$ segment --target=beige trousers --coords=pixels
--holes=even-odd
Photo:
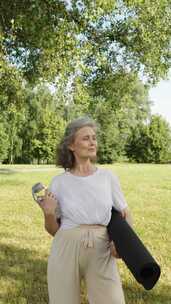
[[[116,263],[116,259],[111,255],[109,247],[109,240],[106,227],[98,225],[82,225],[75,228],[64,230],[58,230],[53,240],[50,255],[48,261],[48,282],[49,304],[80,304],[80,282],[82,278],[84,278],[87,286],[87,293],[89,304],[123,304],[125,303],[123,291]]]

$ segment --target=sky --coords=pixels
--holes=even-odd
[[[170,71],[168,80],[163,80],[158,83],[158,85],[150,89],[150,100],[154,101],[153,102],[153,104],[151,108],[152,114],[159,114],[164,118],[165,118],[170,125],[171,127],[171,71]]]

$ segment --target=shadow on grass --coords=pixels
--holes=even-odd
[[[42,254],[32,250],[21,248],[12,245],[0,244],[0,269],[1,283],[0,304],[48,304],[47,279],[46,272],[47,274],[47,257],[40,257]],[[154,304],[171,304],[171,298],[169,295],[169,286],[163,285],[155,287],[150,291],[146,291],[136,283],[131,285],[123,284],[127,304],[137,304],[141,303]],[[87,303],[85,290],[82,289],[81,294],[82,304],[89,304]]]
[[[37,252],[26,249],[19,248],[15,246],[11,245],[0,245],[0,261],[1,287],[1,294],[0,303],[5,304],[12,304],[16,303],[20,304],[43,304],[48,303],[47,284],[46,276],[47,268],[47,259],[42,259],[37,257]]]
[[[41,258],[37,256],[37,252],[32,250],[19,248],[15,246],[11,245],[0,244],[0,271],[1,285],[0,300],[0,304],[48,304],[47,276],[47,257]],[[82,304],[89,304],[86,300],[86,296],[84,288],[84,284],[82,284],[81,296]]]

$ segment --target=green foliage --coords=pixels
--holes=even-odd
[[[8,134],[7,136],[6,131],[3,123],[1,121],[0,124],[0,162],[4,160],[7,156],[8,155],[9,141]]]
[[[148,88],[146,87],[140,82],[135,74],[126,73],[122,71],[114,75],[108,74],[103,77],[99,77],[93,81],[92,85],[90,88],[90,94],[92,94],[92,98],[90,102],[89,109],[93,116],[99,123],[101,127],[99,138],[99,144],[100,144],[98,153],[100,162],[105,163],[110,163],[119,159],[125,156],[125,146],[130,135],[132,127],[136,127],[141,122],[145,121],[150,115],[150,102],[148,96]]]
[[[98,123],[100,128],[98,134],[98,162],[101,163],[111,163],[117,160],[117,159],[119,155],[122,151],[123,145],[123,143],[119,140],[120,134],[118,127],[118,122],[115,118],[114,112],[112,112],[110,103],[104,102],[102,101],[97,104],[95,112],[93,116],[94,118]]]
[[[166,75],[170,65],[170,39],[171,35],[170,22],[171,9],[170,0],[146,1],[131,0],[123,1],[86,1],[82,2],[73,0],[68,5],[66,1],[47,0],[17,1],[0,1],[0,41],[1,45],[0,54],[0,120],[2,121],[1,132],[6,133],[8,140],[4,140],[7,146],[3,156],[7,162],[52,162],[55,151],[55,146],[61,137],[66,124],[72,119],[85,114],[91,114],[101,125],[101,131],[99,135],[99,162],[112,162],[125,156],[125,146],[133,129],[150,118],[150,104],[148,96],[148,89],[151,82],[155,83],[162,77]],[[56,91],[53,95],[46,88],[46,81],[53,83]],[[153,159],[157,160],[161,158],[150,151],[148,160]],[[144,75],[148,85],[144,84],[139,80]],[[44,88],[37,87],[40,82]],[[162,156],[162,159],[170,157]]]
[[[23,125],[23,123],[25,120],[25,109],[21,109],[21,111],[17,111],[17,107],[16,109],[15,105],[11,105],[9,110],[7,114],[8,121],[10,122],[7,126],[7,131],[9,138],[9,142],[10,144],[8,152],[8,162],[12,164],[13,163],[15,158],[19,156],[21,153],[22,143],[22,139],[19,135]]]
[[[0,82],[0,120],[3,124],[3,128],[7,138],[5,150],[6,151],[3,157],[8,163],[13,163],[14,157],[19,155],[21,151],[22,139],[18,135],[22,126],[22,122],[24,121],[24,113],[25,111],[24,106],[25,94],[24,87],[24,83],[22,79],[22,74],[13,66],[12,66],[3,58],[5,58],[0,52],[0,73],[1,77]]]
[[[171,159],[166,159],[170,151],[171,153],[171,129],[168,124],[164,119],[159,116],[155,115],[153,115],[151,121],[149,125],[149,137],[151,141],[151,145],[149,155],[151,154],[151,160],[149,156],[149,161],[157,163],[163,163],[169,161],[171,161]]]
[[[89,108],[94,111],[98,102],[102,99],[106,102],[110,102],[111,106],[111,110],[118,116],[122,114],[122,118],[119,122],[124,123],[126,120],[128,125],[133,123],[136,125],[138,121],[140,122],[148,117],[150,113],[150,103],[148,95],[148,87],[143,84],[138,78],[137,73],[128,73],[121,69],[121,70],[114,74],[110,72],[111,73],[105,73],[96,77],[89,87],[89,92],[92,97],[92,102]],[[96,97],[96,102],[93,102],[94,97]]]
[[[59,142],[61,138],[62,134],[64,130],[64,121],[55,113],[50,112],[47,108],[41,113],[40,117],[40,121],[37,125],[38,130],[37,131],[36,138],[32,139],[31,143],[32,145],[32,156],[33,158],[38,160],[38,163],[43,162],[41,161],[48,163],[54,163],[55,158],[56,146]]]
[[[151,163],[166,163],[171,161],[170,154],[171,156],[171,130],[168,124],[164,119],[157,115],[152,115],[151,120],[148,125],[140,125],[135,130],[134,128],[126,146],[126,151],[129,158],[138,162]]]
[[[8,55],[9,60],[17,65],[27,76],[30,81],[40,76],[54,80],[56,75],[60,72],[75,71],[78,67],[91,74],[95,72],[98,68],[105,65],[115,71],[121,67],[143,72],[148,78],[154,81],[166,74],[170,64],[170,39],[171,35],[170,24],[170,0],[147,1],[139,1],[135,0],[125,1],[86,1],[81,4],[79,1],[71,1],[71,5],[67,5],[65,1],[59,1],[51,0],[43,1],[39,0],[35,1],[12,1],[9,0],[0,2],[0,14],[3,52]]]
[[[41,86],[33,91],[28,87],[25,109],[26,109],[26,118],[19,136],[23,139],[22,147],[22,151],[20,155],[16,160],[19,162],[30,163],[34,162],[36,160],[38,163],[43,162],[50,163],[54,162],[56,147],[57,143],[60,141],[62,134],[64,130],[65,123],[62,116],[56,111],[56,107],[55,101],[52,95],[49,90],[45,87]]]
[[[0,52],[0,101],[0,105],[1,115],[3,111],[4,113],[9,110],[11,106],[15,105],[15,106],[18,111],[22,108],[23,104],[24,96],[24,83],[22,78],[22,74],[13,66],[12,66],[6,61],[5,60],[3,55],[2,57]]]

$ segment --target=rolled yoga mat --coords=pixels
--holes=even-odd
[[[135,232],[121,215],[121,214],[112,207],[112,214],[111,219],[107,227],[108,232],[110,240],[113,240],[117,251],[119,255],[123,260],[137,281],[142,284],[145,289],[148,290],[152,289],[158,280],[160,276],[160,267],[143,244]]]

